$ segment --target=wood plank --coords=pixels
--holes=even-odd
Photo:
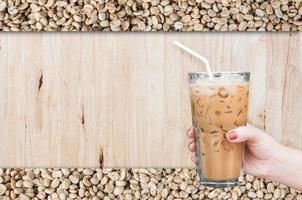
[[[105,167],[193,167],[187,147],[188,141],[184,133],[191,123],[187,75],[188,71],[204,71],[204,66],[197,60],[174,46],[172,42],[176,39],[191,47],[208,58],[214,69],[218,71],[227,70],[249,70],[252,75],[250,88],[249,123],[265,129],[279,141],[287,145],[302,149],[302,139],[301,126],[302,115],[298,112],[301,107],[301,92],[298,84],[302,78],[301,48],[300,33],[290,35],[289,33],[280,34],[266,33],[260,34],[216,33],[194,34],[175,33],[137,34],[130,33],[116,34],[102,34],[90,33],[84,34],[62,33],[22,34],[0,34],[0,166],[5,167],[98,167],[100,163],[100,154],[103,154]]]

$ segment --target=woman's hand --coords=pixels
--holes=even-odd
[[[240,143],[245,142],[246,147],[245,152],[243,163],[243,169],[245,173],[256,176],[267,178],[271,169],[273,164],[273,160],[278,152],[280,146],[271,136],[260,130],[254,127],[250,126],[243,126],[230,131],[226,133],[226,137],[230,143]],[[196,149],[194,142],[195,136],[194,128],[190,128],[187,132],[187,136],[193,140],[188,147],[190,151],[195,153]],[[195,163],[195,155],[191,158]]]

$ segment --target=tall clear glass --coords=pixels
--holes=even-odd
[[[250,72],[214,72],[211,80],[205,71],[200,73],[189,73],[189,81],[191,105],[192,117],[193,125],[195,129],[196,139],[197,174],[200,183],[207,186],[216,187],[225,187],[234,186],[239,184],[239,178],[242,173],[242,165],[244,149],[244,144],[236,144],[228,142],[225,136],[227,131],[246,124],[248,101]]]

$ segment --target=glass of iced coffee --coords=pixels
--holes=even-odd
[[[189,81],[191,105],[192,117],[193,125],[195,129],[196,139],[197,174],[200,183],[212,187],[226,187],[238,185],[239,178],[242,173],[242,162],[243,158],[244,144],[236,144],[228,142],[225,135],[227,131],[246,124],[248,102],[249,84],[250,72],[213,72],[210,78],[207,72],[201,73],[189,73]]]

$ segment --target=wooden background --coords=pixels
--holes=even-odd
[[[219,33],[191,34],[163,33],[145,34],[131,33],[109,34],[89,33],[85,34],[63,33],[54,33],[8,34],[0,33],[0,167],[99,167],[102,160],[99,155],[103,154],[104,167],[193,167],[187,147],[188,141],[184,133],[191,123],[187,77],[187,71],[203,71],[205,67],[195,59],[174,46],[172,42],[177,39],[207,57],[215,70],[250,70],[252,75],[250,90],[249,122],[266,130],[284,144],[302,149],[302,88],[301,34],[277,33]]]

